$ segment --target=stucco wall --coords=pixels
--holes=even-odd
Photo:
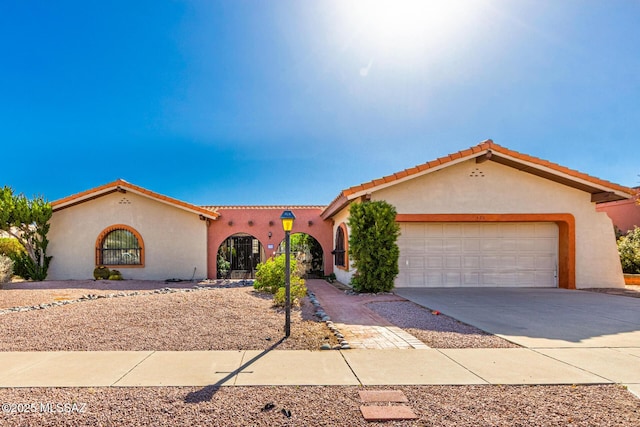
[[[207,241],[206,222],[199,219],[198,215],[180,209],[131,192],[126,193],[114,193],[61,210],[54,212],[51,221],[49,254],[53,257],[48,276],[48,280],[83,279],[91,279],[95,265],[95,250],[96,240],[102,231],[108,227],[117,224],[129,225],[140,233],[144,242],[145,252],[145,267],[116,267],[126,279],[162,280],[171,278],[190,279],[196,269],[195,278],[200,279],[207,277]]]
[[[217,253],[220,246],[228,237],[238,233],[246,233],[258,239],[263,247],[267,258],[273,256],[276,250],[285,237],[280,216],[285,208],[281,207],[221,207],[216,210],[221,215],[217,221],[212,222],[208,230],[209,246],[209,265],[208,278],[216,279],[217,273]],[[320,216],[323,208],[315,207],[289,207],[296,217],[293,227],[292,234],[299,233],[305,233],[315,238],[322,247],[323,251],[324,270],[325,274],[331,274],[333,264],[331,252],[331,246],[332,238],[330,234],[330,222],[322,220]]]
[[[347,268],[339,267],[334,265],[334,269],[333,271],[338,281],[344,284],[349,284],[352,276],[355,271],[352,266],[347,253],[347,260],[348,264]],[[349,208],[347,207],[339,212],[333,217],[334,221],[332,233],[332,238],[334,241],[334,249],[335,247],[335,238],[337,230],[341,223],[345,223],[348,233],[346,239],[348,240],[350,233],[350,228],[347,223],[349,215]],[[335,259],[332,255],[331,262],[333,266]],[[348,251],[348,242],[346,242],[347,249]]]
[[[605,213],[597,212],[589,194],[491,161],[479,164],[471,160],[372,193],[372,200],[385,200],[394,205],[399,214],[439,213],[444,214],[491,213],[570,213],[575,217],[576,231],[576,288],[601,287],[621,287],[624,281],[618,256],[612,222]],[[336,216],[336,226],[341,221],[346,221],[345,210]]]

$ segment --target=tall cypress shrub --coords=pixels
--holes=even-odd
[[[399,272],[398,262],[399,256],[399,249],[396,242],[400,232],[399,226],[396,222],[396,208],[385,201],[368,201],[361,203],[351,204],[348,224],[350,228],[349,247],[349,257],[357,271],[351,279],[351,286],[358,292],[387,292],[394,288],[394,280]]]

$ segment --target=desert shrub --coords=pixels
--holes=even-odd
[[[53,257],[47,255],[47,249],[49,242],[47,236],[50,226],[49,221],[52,215],[52,209],[51,204],[41,197],[28,198],[21,194],[15,194],[10,187],[6,186],[0,189],[0,228],[18,240],[25,249],[28,259],[22,256],[14,261],[21,264],[19,268],[24,268],[23,278],[30,278],[34,280],[44,280],[47,275],[48,267]]]
[[[15,238],[0,238],[0,255],[5,255],[13,261],[13,274],[21,277],[26,280],[28,280],[32,278],[29,273],[28,265],[29,261],[27,259],[29,258],[23,245]]]
[[[399,272],[398,262],[399,256],[399,249],[396,242],[399,235],[399,226],[396,222],[396,208],[385,201],[370,201],[362,203],[353,203],[350,208],[350,215],[348,223],[351,229],[349,239],[349,256],[353,261],[353,265],[357,271],[352,277],[351,284],[357,292],[387,292],[394,288],[394,280]]]
[[[94,269],[93,274],[95,280],[99,280],[101,279],[106,280],[110,278],[111,272],[107,267],[103,266],[99,266]]]
[[[12,259],[5,255],[0,255],[0,284],[2,284],[10,282],[13,275],[13,266],[14,264]]]
[[[108,279],[111,280],[123,280],[122,274],[120,271],[116,270],[111,270]]]
[[[631,231],[625,236],[620,237],[618,241],[618,250],[624,274],[640,274],[640,227],[634,227],[634,230]]]
[[[294,282],[293,277],[290,288],[290,296],[292,305],[299,306],[301,301],[307,294],[307,289],[304,280],[301,279]],[[279,288],[274,295],[274,305],[282,307],[285,306],[286,300],[286,289],[284,286]]]
[[[284,287],[285,283],[285,267],[286,255],[281,255],[274,258],[270,258],[264,263],[260,263],[256,268],[256,279],[254,283],[254,289],[270,293],[275,294],[280,287]],[[291,280],[291,284],[298,283],[302,280],[297,269],[297,263],[295,257],[291,254],[290,262]]]
[[[5,255],[13,259],[13,257],[26,252],[25,248],[20,243],[17,239],[13,238],[8,238],[0,238],[0,254]]]
[[[231,264],[224,256],[222,252],[219,252],[217,258],[217,262],[218,278],[219,278],[223,279],[228,277],[229,272],[231,269]]]
[[[254,289],[270,293],[274,295],[274,304],[282,306],[285,304],[285,273],[286,267],[285,263],[286,259],[286,255],[282,255],[270,259],[263,263],[258,264],[256,271],[256,280],[254,283]],[[306,289],[305,282],[300,275],[295,258],[292,254],[290,260],[290,269],[291,273],[290,284],[290,293],[292,302],[298,303],[306,294]]]

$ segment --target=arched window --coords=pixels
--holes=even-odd
[[[96,241],[96,264],[107,266],[144,266],[144,247],[142,239],[139,233],[132,228],[125,225],[115,225],[104,230]]]
[[[346,235],[346,228],[344,224],[340,224],[336,231],[335,244],[335,248],[333,252],[335,261],[334,262],[335,266],[344,268],[348,268],[347,245],[348,243]]]

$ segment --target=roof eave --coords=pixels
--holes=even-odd
[[[84,203],[91,200],[110,194],[117,192],[130,192],[156,201],[200,216],[205,219],[216,220],[220,215],[219,213],[203,208],[173,199],[141,188],[122,180],[118,180],[99,187],[58,200],[51,203],[54,212]]]

